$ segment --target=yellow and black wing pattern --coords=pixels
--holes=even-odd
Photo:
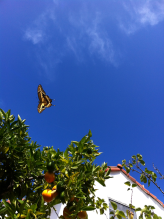
[[[50,99],[48,95],[47,96],[41,85],[39,85],[38,88],[38,95],[39,101],[38,108],[37,108],[39,113],[43,112],[45,109],[46,108],[48,108],[54,105],[51,104],[52,100],[53,99]]]

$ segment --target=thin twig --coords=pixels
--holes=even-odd
[[[160,179],[164,179],[164,175],[161,174],[157,167],[154,166],[154,162],[153,165],[153,167],[158,173],[161,177]]]
[[[136,171],[138,170],[133,169],[130,167],[131,170],[136,172],[140,174],[142,174],[143,173],[150,181],[154,183],[154,185],[156,185],[159,190],[164,194],[164,192],[153,179],[152,179],[150,174],[148,174],[142,170],[139,166],[140,165],[136,165],[136,166],[141,172]]]

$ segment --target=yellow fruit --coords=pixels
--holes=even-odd
[[[51,191],[53,190],[47,189],[43,191],[42,194],[42,195],[44,199],[44,201],[49,202],[51,202],[52,201],[54,197],[54,193]]]
[[[57,186],[56,185],[51,189],[53,190],[57,190]]]
[[[129,211],[128,212],[128,219],[133,219],[134,215],[133,212]]]
[[[51,183],[55,180],[55,176],[53,172],[46,172],[44,178],[45,176],[45,180],[49,183]]]
[[[81,211],[78,213],[78,217],[81,219],[85,219],[87,216],[87,215],[86,211]]]

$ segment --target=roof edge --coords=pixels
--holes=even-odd
[[[116,165],[118,166],[107,166],[109,167],[105,170],[107,173],[107,169],[108,171],[110,167],[111,171],[112,172],[116,172],[120,171],[128,177],[131,181],[135,183],[146,193],[154,199],[164,208],[164,203],[162,202],[155,196],[146,189],[145,189],[143,185],[142,185],[134,178],[127,173],[123,168],[121,164]]]

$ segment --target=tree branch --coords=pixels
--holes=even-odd
[[[154,185],[156,185],[159,190],[164,194],[164,191],[160,188],[156,182],[155,183],[151,176],[152,175],[148,174],[139,167],[139,165],[136,165],[136,167],[142,172],[136,171],[138,170],[133,169],[128,165],[126,166],[129,166],[130,170],[137,172],[137,173],[142,174],[143,173],[150,181],[154,183]]]
[[[161,174],[157,167],[154,166],[154,162],[153,165],[153,167],[158,173],[161,177],[160,179],[164,179],[164,175]]]

